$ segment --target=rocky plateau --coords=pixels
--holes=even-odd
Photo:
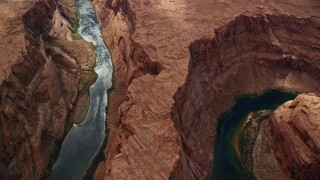
[[[320,86],[319,81],[319,1],[228,1],[174,0],[170,1],[126,0],[92,0],[98,15],[106,43],[111,51],[115,68],[115,89],[110,98],[109,111],[107,122],[110,132],[105,151],[105,160],[99,164],[94,179],[204,179],[208,176],[213,158],[214,140],[218,116],[227,111],[233,106],[236,97],[247,94],[259,94],[268,89],[279,88],[299,92],[317,92]]]
[[[206,179],[212,167],[217,121],[218,117],[232,108],[238,96],[250,94],[261,94],[269,89],[281,89],[302,93],[319,93],[320,85],[320,2],[315,0],[213,0],[209,1],[197,0],[91,0],[96,10],[106,44],[110,50],[114,67],[114,89],[109,97],[108,112],[106,123],[109,132],[107,142],[103,152],[104,160],[100,161],[92,179]],[[48,166],[57,141],[62,139],[69,123],[78,123],[83,119],[88,108],[89,100],[88,89],[96,77],[92,70],[95,64],[92,46],[77,36],[75,29],[77,25],[75,0],[4,0],[0,4],[0,176],[4,179],[41,179],[50,174]],[[317,122],[319,120],[317,110],[319,98],[312,94],[302,94],[293,101],[279,107],[263,126],[270,141],[277,160],[288,177],[311,179],[319,175],[319,154]],[[293,139],[280,140],[276,138],[290,135]],[[294,156],[295,152],[300,152],[299,156]]]

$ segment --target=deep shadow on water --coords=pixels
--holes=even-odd
[[[297,95],[279,90],[271,90],[259,96],[244,96],[238,99],[237,102],[231,111],[222,116],[219,120],[215,145],[214,150],[214,157],[213,166],[210,177],[207,179],[222,180],[249,179],[253,179],[253,176],[249,174],[241,160],[239,153],[239,141],[246,120],[250,112],[255,112],[261,110],[273,110],[285,102],[294,99]]]

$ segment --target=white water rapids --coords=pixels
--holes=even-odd
[[[84,121],[78,125],[74,125],[63,142],[61,151],[58,159],[53,168],[53,174],[48,179],[52,180],[59,179],[69,179],[67,180],[76,179],[74,180],[82,179],[90,165],[94,157],[95,157],[102,145],[105,137],[105,120],[106,116],[105,109],[107,105],[107,91],[112,85],[112,70],[113,72],[112,64],[109,52],[105,44],[100,30],[100,26],[93,8],[89,0],[76,0],[80,22],[80,26],[78,30],[83,39],[94,44],[96,55],[96,66],[94,69],[98,76],[97,80],[90,88],[90,105]]]

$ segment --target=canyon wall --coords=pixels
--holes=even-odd
[[[319,21],[315,19],[301,19],[290,16],[267,16],[253,17],[240,16],[227,25],[216,30],[216,36],[212,39],[204,39],[196,41],[190,45],[191,58],[187,82],[175,95],[176,103],[173,110],[173,116],[176,126],[182,137],[181,145],[183,149],[181,162],[176,167],[174,179],[189,173],[188,177],[202,178],[208,175],[208,170],[211,164],[218,117],[229,110],[234,104],[238,96],[249,94],[260,94],[266,90],[279,88],[297,92],[319,92],[319,67],[318,63],[320,42],[315,35],[319,33]]]
[[[55,142],[62,139],[70,116],[82,117],[83,112],[76,111],[82,106],[75,106],[75,102],[81,97],[83,104],[89,103],[88,88],[95,80],[95,75],[92,69],[95,65],[95,57],[91,45],[79,38],[71,24],[75,24],[76,16],[75,2],[71,0],[63,1],[50,0],[32,1],[24,0],[20,1],[5,1],[0,3],[0,31],[1,41],[0,55],[1,59],[0,66],[0,160],[0,177],[4,179],[40,179],[48,175],[47,168],[51,154],[55,147]]]
[[[264,129],[273,148],[276,158],[289,177],[295,179],[317,179],[319,176],[320,163],[319,156],[320,151],[319,132],[319,107],[320,98],[314,94],[302,94],[292,101],[287,102],[278,108],[268,120],[264,122]]]
[[[228,110],[232,105],[236,96],[245,93],[262,93],[264,89],[280,87],[300,91],[316,91],[320,84],[311,82],[316,82],[318,71],[317,63],[319,38],[311,35],[318,33],[319,3],[314,1],[267,1],[230,1],[174,0],[170,1],[128,0],[92,0],[98,16],[106,43],[110,50],[115,68],[115,79],[114,90],[110,97],[107,124],[109,131],[108,142],[104,152],[105,160],[100,163],[93,178],[98,179],[204,179],[208,174],[212,159],[216,120],[219,114]],[[215,33],[215,29],[230,22],[227,26],[217,29],[216,38],[211,39]],[[235,18],[241,14],[248,15]],[[307,19],[298,19],[293,16]],[[303,28],[305,25],[312,28]]]

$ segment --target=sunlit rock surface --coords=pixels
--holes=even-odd
[[[68,121],[68,117],[72,114],[78,114],[76,109],[75,102],[81,97],[87,96],[87,92],[90,85],[95,79],[95,75],[90,71],[95,64],[94,55],[91,45],[86,43],[77,36],[72,26],[75,21],[75,3],[70,0],[65,1],[45,0],[41,1],[29,0],[9,1],[0,2],[0,101],[0,177],[4,179],[40,179],[44,177],[49,163],[50,156],[54,149],[56,140],[62,139]],[[84,98],[83,103],[87,103],[89,98]]]
[[[109,113],[107,119],[110,132],[105,153],[105,161],[101,162],[94,179],[204,179],[208,174],[212,160],[216,121],[217,117],[232,106],[235,97],[244,93],[260,93],[264,90],[277,87],[295,90],[302,92],[316,92],[319,88],[318,78],[319,42],[319,2],[310,0],[285,1],[281,0],[260,1],[256,0],[215,0],[211,1],[195,0],[92,0],[99,18],[106,44],[110,48],[114,63],[115,74],[115,89],[110,98]],[[85,116],[88,99],[87,90],[90,84],[95,78],[89,70],[94,66],[91,46],[73,36],[74,32],[70,17],[75,17],[74,1],[34,0],[8,0],[0,3],[0,29],[0,95],[1,162],[0,172],[10,178],[38,179],[43,177],[47,162],[54,145],[54,140],[62,137],[67,118],[72,109],[80,113],[70,115],[72,122]]]
[[[320,115],[319,111],[320,107],[320,98],[314,94],[302,94],[292,101],[287,102],[278,108],[268,120],[264,124],[264,129],[272,146],[275,155],[278,161],[289,177],[296,179],[317,179],[320,175],[320,161],[319,157],[320,149]]]
[[[229,1],[175,0],[171,1],[127,0],[92,0],[98,15],[106,42],[111,51],[115,68],[115,89],[110,98],[110,107],[107,121],[110,131],[105,153],[105,161],[99,164],[95,179],[169,179],[204,179],[208,174],[212,158],[216,119],[219,114],[228,110],[233,103],[234,97],[243,93],[259,93],[268,88],[283,87],[302,91],[306,89],[314,91],[319,87],[318,82],[306,87],[307,82],[315,82],[313,77],[300,68],[305,67],[300,56],[296,59],[298,53],[307,54],[311,48],[308,44],[318,45],[318,38],[311,35],[318,33],[317,17],[319,17],[319,3],[314,1],[241,1]],[[310,56],[317,57],[319,52],[317,48],[311,51]],[[231,21],[229,25],[218,29],[214,40],[215,29]],[[294,64],[295,68],[287,65],[287,61]],[[290,15],[305,19],[298,20]],[[311,25],[313,28],[299,28]],[[299,33],[307,33],[307,37]],[[184,87],[176,93],[184,83]],[[248,15],[235,18],[242,14]],[[225,92],[221,97],[219,92]],[[293,41],[295,45],[288,45]],[[190,52],[188,46],[195,41],[190,47]]]

